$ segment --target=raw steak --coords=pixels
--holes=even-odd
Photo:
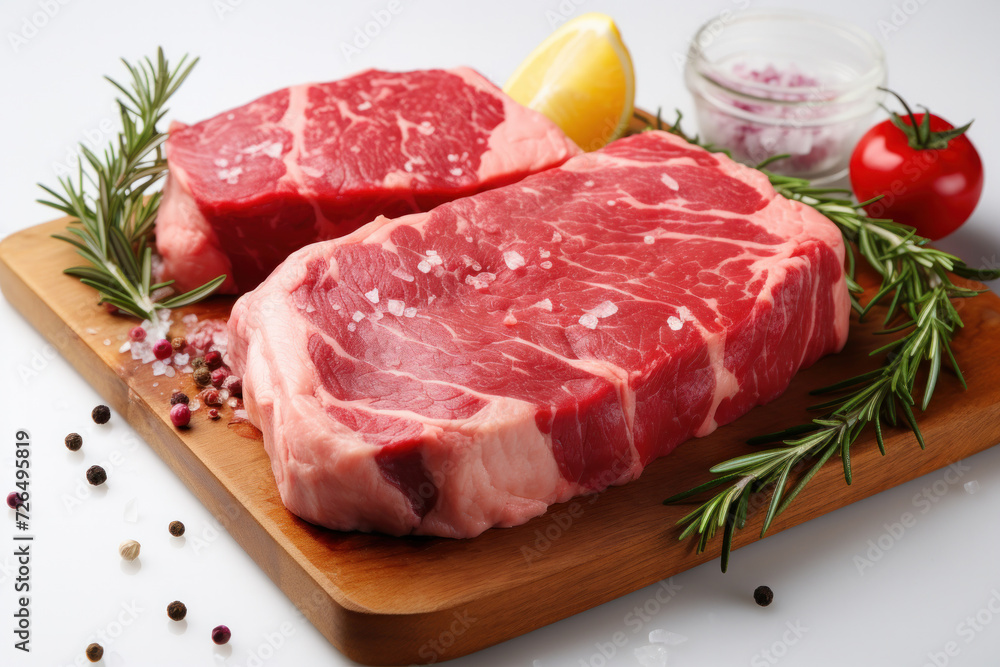
[[[293,251],[315,241],[340,237],[382,214],[392,216],[428,210],[444,202],[519,180],[527,175],[562,163],[581,151],[546,117],[520,106],[475,71],[463,68],[395,73],[370,70],[336,82],[289,87],[192,126],[174,125],[165,146],[170,171],[157,223],[157,248],[163,259],[162,276],[176,279],[175,287],[186,291],[224,273],[229,276],[221,291],[235,293],[252,289]]]
[[[664,133],[650,132],[622,140],[513,185],[445,204],[428,213],[376,220],[346,237],[309,246],[292,255],[258,289],[238,300],[230,320],[230,354],[240,375],[250,419],[261,429],[285,506],[308,521],[338,529],[471,537],[492,526],[514,526],[544,512],[550,504],[635,479],[647,464],[693,436],[702,436],[782,393],[797,370],[844,346],[850,306],[843,270],[844,248],[838,229],[816,211],[776,195],[764,175]]]

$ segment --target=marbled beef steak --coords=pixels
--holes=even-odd
[[[538,113],[517,104],[479,74],[466,68],[395,73],[371,70],[332,83],[300,85],[280,90],[193,126],[173,125],[166,146],[169,174],[157,222],[157,248],[163,259],[161,277],[175,279],[177,289],[189,290],[221,274],[229,275],[220,292],[237,293],[255,288],[290,253],[310,243],[342,236],[381,215],[396,216],[430,209],[442,203],[505,184],[559,164],[581,151],[554,124]]]
[[[260,287],[238,300],[230,320],[230,355],[243,384],[250,419],[261,428],[281,495],[288,509],[311,522],[337,529],[472,537],[493,526],[513,526],[544,512],[548,505],[635,479],[649,463],[693,436],[701,436],[782,394],[795,372],[845,345],[849,315],[842,237],[836,227],[813,209],[777,196],[763,174],[659,131],[626,138],[511,185],[439,206],[431,212],[376,220],[346,237],[309,246],[291,255]]]

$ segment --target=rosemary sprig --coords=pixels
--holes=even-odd
[[[167,136],[155,127],[167,112],[165,105],[191,71],[198,59],[188,62],[186,55],[172,70],[160,48],[155,63],[147,57],[137,67],[123,60],[131,78],[127,86],[105,77],[123,95],[117,99],[122,128],[117,140],[110,143],[101,156],[82,145],[77,179],[59,178],[62,193],[39,183],[52,198],[38,201],[77,219],[67,228],[67,235],[53,235],[58,239],[72,244],[89,265],[67,268],[65,272],[98,291],[101,303],[108,303],[129,314],[157,322],[156,311],[188,305],[207,297],[225,280],[224,274],[189,292],[160,301],[154,300],[154,292],[171,285],[173,280],[152,284],[152,251],[149,240],[162,194],[150,190],[166,174],[167,164],[161,147]]]
[[[873,351],[872,356],[884,355],[882,366],[812,393],[835,395],[832,399],[811,408],[824,413],[813,421],[752,439],[749,444],[780,443],[774,448],[733,458],[709,469],[717,478],[665,500],[665,504],[675,503],[719,486],[726,486],[677,522],[686,526],[679,539],[697,534],[700,553],[718,530],[723,530],[721,568],[727,570],[734,533],[746,525],[750,503],[756,494],[771,492],[762,527],[761,537],[828,460],[836,454],[841,458],[846,484],[852,481],[850,448],[867,427],[873,427],[880,453],[885,454],[882,426],[902,424],[912,430],[921,448],[926,445],[914,414],[917,372],[925,362],[929,368],[920,407],[923,411],[929,404],[946,358],[964,387],[965,382],[951,349],[951,341],[963,322],[951,300],[976,296],[980,292],[955,285],[949,274],[984,280],[1000,278],[1000,270],[974,271],[954,256],[926,245],[928,240],[917,235],[912,228],[887,220],[867,217],[862,207],[872,202],[855,204],[846,190],[812,187],[807,180],[767,172],[766,165],[782,156],[758,165],[779,194],[810,206],[838,225],[847,243],[847,276],[853,307],[863,319],[877,304],[887,305],[881,335],[906,333]],[[863,306],[857,298],[863,290],[855,280],[856,259],[854,247],[882,278],[876,294]],[[690,138],[679,128],[680,113],[670,132],[701,145],[696,138]]]

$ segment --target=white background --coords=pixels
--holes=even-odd
[[[100,398],[5,301],[1,301],[0,489],[13,488],[14,431],[27,428],[33,437],[33,652],[28,656],[13,650],[12,512],[0,530],[0,665],[81,665],[84,646],[103,632],[107,665],[351,665],[309,624],[117,414],[107,427],[95,427],[88,414]],[[453,663],[459,665],[638,665],[633,655],[651,629],[666,628],[691,638],[671,651],[671,665],[973,665],[993,664],[1000,653],[1000,621],[986,605],[1000,609],[1000,449],[967,460],[959,478],[940,471],[737,552],[729,574],[720,575],[717,561],[674,578],[679,593],[636,631],[628,614],[653,599],[652,587]],[[48,0],[54,15],[32,33],[43,0],[4,0],[0,15],[0,237],[55,216],[35,202],[37,181],[50,183],[78,141],[99,136],[114,114],[111,90],[99,77],[123,73],[116,58],[148,55],[161,43],[173,58],[187,51],[203,59],[177,97],[170,117],[194,122],[293,82],[335,79],[369,66],[393,69],[470,65],[500,83],[549,31],[560,0],[503,2],[402,0],[403,11],[349,63],[340,48],[387,0],[267,3],[262,0],[143,2]],[[1000,252],[1000,193],[989,185],[1000,171],[997,68],[1000,63],[1000,4],[986,0],[854,0],[771,3],[748,0],[752,5],[797,4],[853,21],[872,32],[887,49],[891,86],[956,123],[978,118],[970,134],[986,162],[988,188],[972,221],[942,245],[977,266],[995,263]],[[697,26],[746,0],[615,2],[568,0],[561,5],[577,12],[600,10],[615,16],[634,58],[639,106],[691,107],[676,62]],[[127,536],[143,543],[141,567],[123,567],[115,548]],[[112,475],[106,487],[94,491],[82,483],[85,468],[102,461]],[[233,627],[233,643],[219,649],[209,641],[209,629],[220,622]],[[765,610],[754,605],[750,594],[759,583],[773,587],[776,602]],[[190,608],[186,624],[171,623],[163,610],[175,598]],[[75,455],[61,445],[69,431],[81,431],[86,445]],[[599,649],[622,631],[628,642],[606,661]],[[165,526],[177,518],[189,526],[185,541],[170,539]],[[901,533],[892,526],[908,511],[916,523]],[[997,359],[967,360],[968,373]],[[31,35],[24,44],[12,45],[9,34]],[[130,500],[138,510],[134,523],[125,518]],[[941,654],[947,642],[956,642],[957,656]],[[962,485],[975,479],[980,491],[969,495]],[[859,558],[878,558],[859,572]],[[889,550],[869,552],[879,542]]]

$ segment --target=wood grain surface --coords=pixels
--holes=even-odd
[[[807,391],[873,367],[867,353],[875,346],[874,324],[854,324],[846,350],[798,374],[784,396],[706,437],[689,441],[669,456],[652,463],[638,481],[561,505],[520,527],[490,530],[475,539],[403,538],[329,531],[299,520],[282,507],[261,441],[229,425],[230,408],[217,423],[207,420],[204,407],[195,413],[190,430],[177,430],[168,422],[169,396],[176,389],[193,390],[191,376],[153,377],[150,368],[117,351],[135,321],[107,314],[97,306],[95,292],[60,272],[77,261],[71,247],[48,237],[66,226],[66,219],[29,228],[0,242],[0,284],[7,298],[137,430],[273,580],[332,643],[353,660],[375,665],[439,662],[485,648],[623,595],[719,556],[720,537],[716,537],[706,554],[696,555],[689,541],[679,542],[675,522],[690,508],[662,506],[662,499],[708,478],[707,469],[716,462],[752,450],[743,443],[748,437],[801,422],[812,400]],[[773,534],[950,464],[1000,442],[1000,299],[990,293],[959,304],[966,326],[954,344],[957,358],[963,364],[970,389],[965,393],[950,372],[943,375],[930,410],[917,415],[929,446],[922,452],[909,432],[899,429],[886,434],[887,460],[882,460],[870,434],[863,435],[853,450],[854,484],[846,487],[839,461],[831,460],[792,506],[773,523]],[[179,316],[189,312],[205,317],[226,317],[232,300],[221,297],[175,313],[173,335],[185,334]],[[735,548],[758,539],[763,512],[757,507],[746,529],[736,534]]]

